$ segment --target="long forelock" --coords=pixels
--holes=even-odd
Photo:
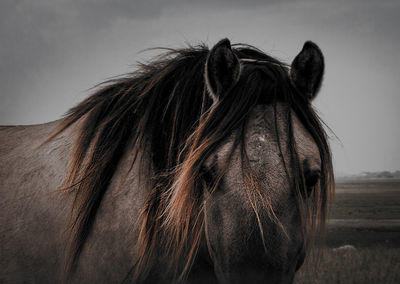
[[[80,120],[84,121],[76,143],[69,171],[65,180],[65,187],[75,193],[70,229],[71,237],[70,251],[66,271],[72,271],[90,231],[99,206],[120,161],[129,150],[144,153],[141,163],[150,161],[146,175],[150,182],[147,199],[141,214],[141,225],[138,243],[139,259],[135,266],[135,279],[142,279],[157,264],[156,255],[172,255],[171,265],[173,277],[179,279],[186,277],[196,257],[204,227],[203,197],[204,183],[202,176],[202,166],[223,141],[236,130],[244,127],[251,109],[258,104],[287,100],[292,92],[288,76],[288,66],[252,47],[245,45],[234,45],[234,50],[244,65],[239,82],[223,100],[214,103],[207,93],[204,80],[204,67],[209,48],[202,46],[170,51],[153,61],[142,65],[137,71],[127,76],[106,82],[91,96],[69,111],[58,130],[49,140]],[[330,157],[324,134],[320,131],[318,119],[308,113],[310,108],[299,119],[308,122],[308,128],[318,140],[318,145],[329,165]],[[239,135],[234,143],[239,146],[244,137]],[[326,168],[326,175],[330,177],[330,169]],[[218,186],[218,177],[213,188]]]

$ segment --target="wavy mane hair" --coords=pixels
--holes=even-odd
[[[52,139],[79,120],[84,120],[76,142],[70,167],[65,180],[64,188],[75,195],[69,227],[70,246],[66,268],[68,273],[72,272],[91,229],[99,207],[121,160],[128,151],[135,151],[135,161],[142,153],[140,162],[151,161],[146,174],[149,181],[148,196],[140,217],[140,231],[138,243],[139,258],[135,265],[135,280],[144,279],[157,262],[157,258],[168,256],[170,260],[171,278],[185,280],[196,257],[204,229],[204,191],[213,192],[229,166],[228,160],[224,169],[219,169],[215,178],[204,177],[203,164],[226,138],[236,131],[234,148],[241,147],[242,159],[246,161],[246,153],[243,143],[250,111],[258,104],[273,104],[276,108],[277,102],[285,102],[288,119],[293,111],[317,144],[322,162],[321,179],[311,198],[312,202],[306,202],[304,198],[305,183],[298,158],[290,118],[288,131],[292,182],[296,189],[302,216],[304,231],[308,233],[322,228],[326,218],[329,195],[333,189],[333,178],[331,156],[325,131],[308,98],[293,85],[288,74],[289,66],[249,45],[238,44],[232,46],[232,50],[241,62],[241,74],[239,80],[226,96],[215,102],[208,93],[204,75],[209,49],[204,45],[179,49],[168,49],[166,53],[146,64],[140,64],[137,71],[126,76],[108,81],[99,86],[96,92],[69,111],[58,130],[48,140]],[[266,208],[273,220],[273,210],[267,200],[259,201],[261,194],[251,170],[243,169],[248,184],[249,198],[257,217],[261,207]]]

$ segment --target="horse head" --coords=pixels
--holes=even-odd
[[[229,40],[223,39],[210,50],[203,46],[171,51],[157,61],[145,64],[133,75],[115,80],[71,110],[50,140],[78,121],[84,120],[66,181],[67,188],[75,188],[71,229],[71,247],[67,262],[67,270],[71,271],[93,226],[96,213],[112,180],[122,178],[114,175],[118,166],[129,151],[135,151],[134,160],[140,155],[140,171],[131,174],[135,176],[142,175],[148,181],[138,200],[146,200],[139,206],[131,218],[138,220],[136,242],[133,279],[137,282],[190,281],[197,279],[213,279],[221,283],[261,282],[282,283],[292,282],[295,272],[301,265],[314,234],[323,231],[330,196],[333,191],[333,176],[331,156],[326,134],[312,104],[320,88],[324,70],[324,59],[320,50],[313,42],[307,42],[289,66],[253,47],[245,45],[231,46]]]
[[[303,262],[307,248],[313,234],[324,222],[332,172],[331,168],[329,150],[326,143],[325,134],[310,104],[320,88],[324,66],[323,56],[319,48],[313,42],[306,42],[303,49],[289,66],[261,59],[247,58],[232,49],[228,40],[222,40],[209,51],[205,68],[205,80],[208,92],[213,100],[213,111],[218,112],[220,106],[226,104],[235,109],[235,102],[227,103],[230,96],[236,98],[237,103],[247,104],[246,99],[259,101],[250,108],[245,121],[240,121],[234,131],[224,138],[213,152],[209,154],[202,167],[202,174],[206,185],[203,193],[204,207],[204,243],[199,253],[209,257],[219,283],[291,283],[295,272]],[[245,94],[245,99],[237,101],[241,94]]]

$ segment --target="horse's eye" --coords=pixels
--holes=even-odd
[[[316,185],[321,176],[321,171],[319,170],[310,170],[305,173],[305,178],[306,186],[308,187],[312,187]]]
[[[202,167],[200,171],[200,175],[206,184],[207,186],[211,187],[213,185],[214,179],[213,173],[211,169],[207,169],[204,167]]]
[[[308,196],[310,196],[314,187],[318,182],[321,176],[321,171],[319,170],[306,170],[304,174],[307,191]]]

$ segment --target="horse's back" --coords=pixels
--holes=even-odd
[[[60,234],[65,223],[66,202],[56,192],[62,181],[71,151],[71,146],[67,140],[60,137],[46,144],[41,145],[57,127],[58,122],[29,126],[16,126],[0,127],[0,221],[1,227],[0,244],[1,248],[0,267],[0,282],[52,282],[58,280],[61,272],[59,262],[64,249],[61,241]]]

